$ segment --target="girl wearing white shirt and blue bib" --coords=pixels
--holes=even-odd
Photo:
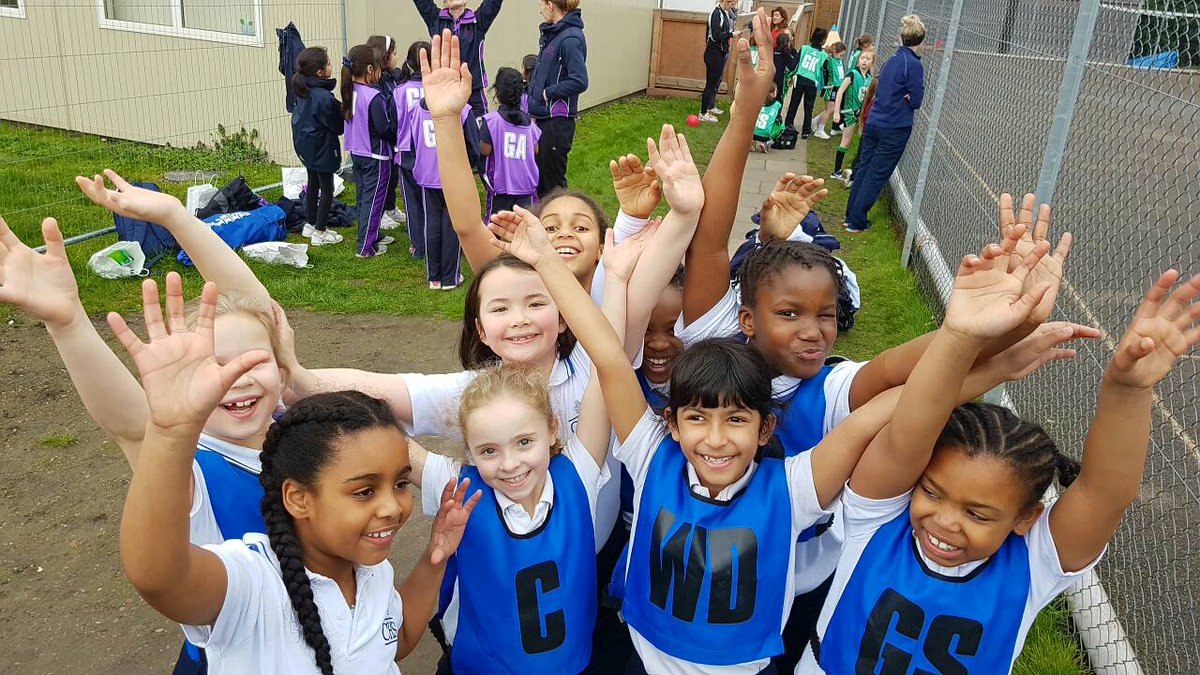
[[[983,675],[1010,672],[1037,613],[1096,564],[1138,491],[1148,451],[1153,388],[1200,338],[1195,317],[1200,316],[1200,276],[1171,292],[1179,273],[1164,273],[1147,294],[1105,372],[1097,413],[1084,447],[1082,466],[1065,456],[1041,428],[996,405],[973,403],[954,408],[952,374],[964,372],[983,346],[979,336],[1005,313],[972,311],[961,299],[957,282],[943,327],[910,377],[892,424],[871,444],[851,478],[837,511],[836,527],[844,532],[845,546],[815,638],[796,671],[805,675],[868,672],[957,672]],[[967,260],[983,280],[1009,265],[1010,256],[985,250],[982,259]],[[1056,476],[1066,490],[1048,509],[1040,500]],[[926,398],[909,397],[909,389],[939,378],[944,384]]]
[[[212,335],[216,285],[205,284],[195,331],[186,328],[179,277],[169,278],[165,324],[153,280],[144,282],[145,321],[151,341],[143,344],[118,315],[109,315],[110,324],[140,373],[150,417],[122,519],[120,545],[126,574],[145,601],[165,616],[183,624],[190,641],[206,649],[210,673],[264,673],[399,672],[396,662],[415,648],[433,611],[446,559],[455,552],[478,494],[464,502],[468,484],[447,483],[427,552],[406,581],[396,589],[387,557],[395,536],[412,511],[412,497],[408,489],[411,470],[405,437],[386,403],[354,391],[323,394],[300,401],[269,429],[262,452],[262,509],[267,532],[202,547],[187,541],[192,457],[203,425],[234,382],[271,356],[264,350],[250,351],[220,364],[214,356]]]

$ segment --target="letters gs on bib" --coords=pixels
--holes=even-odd
[[[971,657],[976,655],[982,641],[984,629],[981,623],[972,619],[948,615],[927,616],[922,608],[894,590],[889,588],[883,593],[871,612],[860,646],[855,669],[856,675],[905,675],[909,673],[915,649],[921,649],[926,660],[937,669],[934,673],[918,668],[911,675],[968,675],[969,670],[956,656]]]

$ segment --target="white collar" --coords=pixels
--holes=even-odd
[[[553,482],[551,474],[547,471],[545,477],[545,481],[542,493],[538,501],[535,506],[535,513],[531,517],[535,519],[543,515],[548,508],[553,505],[554,499],[554,491]],[[502,512],[506,514],[515,510],[528,515],[523,506],[517,503],[498,490],[494,490],[495,497]]]
[[[757,462],[752,461],[744,474],[736,481],[722,490],[714,497],[710,491],[701,484],[696,471],[690,462],[685,463],[690,489],[698,495],[724,502],[730,501],[747,485],[756,469]]]
[[[201,433],[198,444],[199,449],[207,450],[221,455],[236,465],[254,474],[260,474],[262,470],[260,451],[227,442],[210,435]]]

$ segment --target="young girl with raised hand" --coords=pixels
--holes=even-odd
[[[483,176],[487,195],[486,220],[494,213],[511,209],[515,205],[529,208],[535,200],[539,173],[536,158],[541,131],[533,122],[531,117],[520,109],[520,100],[525,91],[521,73],[514,68],[502,68],[497,71],[493,88],[499,106],[499,110],[483,115],[479,129],[480,153],[486,160]]]
[[[660,179],[672,210],[661,223],[662,236],[654,237],[631,282],[626,336],[640,336],[658,295],[642,291],[648,288],[661,289],[671,277],[695,229],[694,216],[704,201],[698,174],[684,138],[676,135],[671,125],[664,125],[657,147],[648,139],[650,172],[632,167],[627,175],[617,162],[609,165],[615,180],[631,183],[626,190],[617,189],[624,210],[628,196],[635,201],[643,194],[657,198],[658,187],[646,187]],[[477,272],[500,253],[490,243],[493,238],[480,218],[481,207],[466,155],[460,149],[461,130],[453,123],[466,104],[471,84],[465,64],[460,64],[457,38],[445,34],[434,38],[429,69],[423,77],[437,135],[439,160],[447,206],[469,264]],[[607,223],[603,212],[591,197],[578,191],[565,190],[552,192],[539,202],[536,212],[554,238],[555,247],[565,259],[579,282],[599,304],[604,288],[603,267],[598,264]],[[654,210],[652,205],[649,212],[619,214],[615,226],[617,242],[641,228]]]
[[[1096,564],[1138,492],[1147,458],[1155,387],[1199,340],[1200,276],[1170,292],[1180,275],[1170,269],[1149,289],[1104,374],[1096,415],[1084,446],[1082,467],[1060,451],[1043,428],[991,404],[970,403],[954,408],[954,401],[937,391],[932,398],[909,397],[907,390],[919,381],[968,362],[981,345],[977,342],[949,345],[939,334],[911,376],[890,429],[873,441],[847,485],[836,520],[847,541],[818,628],[819,641],[806,653],[797,673],[910,672],[1009,673],[1037,613]],[[1055,478],[1066,489],[1050,507],[1040,501]]]
[[[573,435],[563,443],[545,377],[519,364],[501,364],[484,369],[464,390],[458,408],[458,422],[466,449],[464,462],[431,454],[414,462],[414,479],[421,482],[423,494],[434,495],[457,474],[483,486],[483,509],[473,517],[444,585],[439,635],[448,651],[439,673],[580,673],[590,662],[597,607],[596,552],[601,546],[594,533],[598,494],[610,477],[606,464],[611,430],[597,379],[592,378],[583,396],[578,424]],[[612,247],[604,260],[609,272],[604,307],[609,323],[622,330],[626,282],[642,249],[638,240]],[[425,501],[426,511],[436,511],[438,504],[431,499]]]
[[[356,187],[356,206],[358,222],[357,256],[367,258],[386,252],[390,237],[380,237],[380,225],[392,168],[392,153],[395,145],[396,129],[390,102],[378,86],[382,74],[383,54],[366,44],[353,47],[342,62],[341,81],[342,113],[346,121],[345,148],[351,157]]]
[[[334,173],[340,171],[342,162],[339,138],[344,130],[344,121],[339,103],[332,93],[337,81],[331,78],[333,67],[325,48],[311,47],[302,51],[297,58],[297,67],[291,83],[297,99],[292,115],[293,142],[295,151],[307,170],[306,221],[303,232],[314,246],[338,243],[343,239],[341,235],[327,229],[328,217],[333,198]]]
[[[213,329],[217,358],[222,364],[252,350],[263,350],[272,356],[249,371],[232,386],[220,406],[214,406],[194,449],[191,488],[183,490],[189,500],[190,542],[201,546],[266,530],[259,507],[263,493],[258,481],[262,443],[287,381],[286,358],[281,355],[272,308],[264,294],[254,295],[227,284],[226,293],[217,299]],[[0,221],[0,301],[18,308],[44,322],[79,395],[90,416],[121,449],[131,466],[136,466],[144,443],[149,412],[145,394],[136,380],[99,335],[79,301],[78,288],[67,258],[61,232],[53,219],[47,219],[42,226],[47,252],[39,256],[21,241]],[[154,213],[159,206],[169,210],[172,204],[182,218],[192,218],[175,197],[136,188],[112,174],[126,190],[112,194],[124,204],[138,203],[138,214]],[[241,259],[203,223],[194,230],[175,229],[193,253],[207,249],[217,252],[217,256],[198,255],[206,267],[211,258],[227,253],[236,261]],[[204,673],[206,667],[202,651],[185,642],[175,673]],[[168,273],[168,292],[175,292],[178,274]],[[134,213],[104,202],[125,215]]]
[[[419,59],[420,50],[429,48],[428,41],[415,41],[408,48],[406,59],[399,69],[398,83],[393,91],[393,98],[397,123],[397,145],[394,159],[399,176],[398,185],[404,205],[410,244],[409,253],[418,260],[426,257],[426,240],[421,187],[416,183],[413,173],[415,158],[411,136],[407,131],[411,125],[411,116],[424,96]]]
[[[869,404],[822,440],[812,451],[784,458],[777,444],[769,443],[775,423],[768,368],[756,350],[731,340],[708,341],[684,352],[673,367],[666,424],[651,411],[615,337],[581,288],[569,283],[570,273],[555,253],[543,228],[533,215],[520,209],[515,216],[493,218],[492,231],[500,237],[497,245],[532,264],[553,294],[567,322],[593,355],[609,415],[621,446],[616,457],[630,470],[635,486],[634,526],[625,566],[613,577],[640,661],[630,666],[630,673],[743,673],[774,672],[769,658],[782,651],[781,631],[793,596],[795,543],[804,531],[823,520],[866,445],[890,416],[896,394]],[[970,262],[962,273],[956,314],[991,316],[991,321],[972,323],[963,330],[989,338],[1008,332],[1031,311],[1050,286],[1042,283],[1023,293],[1022,281],[1046,251],[1043,246],[1008,267],[987,268],[988,274],[974,274],[977,266]],[[988,377],[949,383],[952,397],[968,399],[996,383],[994,368]],[[932,379],[914,383],[912,395],[919,398],[947,385]]]
[[[270,358],[268,351],[254,350],[219,364],[212,348],[217,289],[211,282],[205,285],[195,330],[185,325],[180,278],[169,277],[165,323],[154,281],[143,284],[145,324],[151,341],[144,344],[117,314],[109,314],[110,325],[138,368],[150,417],[121,520],[121,557],[128,578],[144,599],[164,616],[184,624],[190,639],[205,647],[213,672],[315,672],[332,675],[337,669],[400,673],[394,663],[415,648],[433,611],[446,559],[455,552],[478,495],[464,501],[469,483],[447,483],[425,556],[397,590],[387,556],[396,533],[411,513],[410,468],[404,435],[385,403],[354,392],[325,394],[299,403],[271,428],[263,447],[262,509],[268,532],[203,547],[190,543],[187,534],[192,457],[203,426],[237,380]]]

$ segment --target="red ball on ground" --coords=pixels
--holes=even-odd
[[[687,126],[692,127],[698,127],[700,124],[700,120],[698,116],[694,114],[687,116],[686,122]]]

